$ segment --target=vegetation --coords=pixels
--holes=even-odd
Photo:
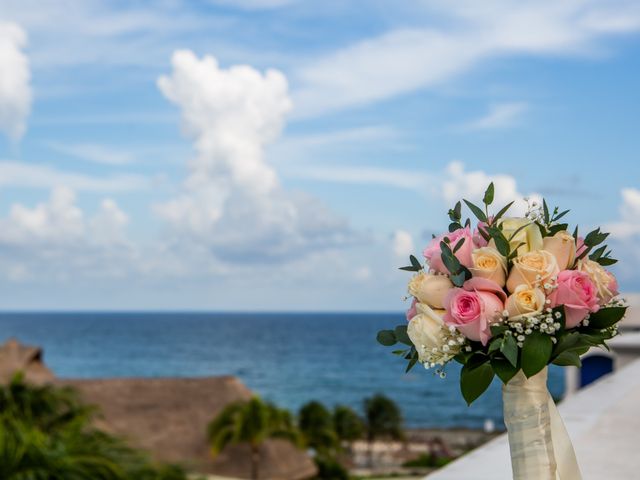
[[[315,461],[318,471],[315,480],[349,480],[350,478],[348,470],[336,459],[333,457],[329,457],[320,455],[315,457]]]
[[[407,461],[403,465],[404,467],[413,468],[439,468],[444,466],[449,463],[454,459],[447,457],[439,456],[427,453],[424,453],[415,459]]]
[[[365,428],[364,422],[358,414],[352,409],[346,406],[339,405],[334,408],[333,415],[333,426],[335,433],[339,440],[347,442],[352,442],[361,438],[364,436]]]
[[[254,397],[248,401],[236,402],[229,405],[208,425],[208,436],[215,456],[227,446],[237,444],[249,444],[251,451],[251,479],[259,479],[260,448],[265,441],[270,438],[285,438],[299,445],[299,433],[288,411],[280,409],[269,403],[262,401],[259,397]]]
[[[8,386],[0,386],[0,479],[9,480],[187,480],[186,474],[177,466],[155,466],[142,453],[127,446],[122,440],[94,428],[91,423],[97,411],[81,403],[74,390],[49,386],[34,386],[26,384],[18,374]]]
[[[311,401],[301,407],[298,416],[298,426],[303,437],[305,446],[313,449],[317,452],[324,454],[334,451],[339,446],[338,441],[338,437],[334,428],[332,415],[326,407],[317,401]]]
[[[403,427],[403,420],[400,410],[395,402],[389,398],[381,394],[365,399],[364,404],[367,438],[370,443],[379,438],[390,438],[396,440],[401,440],[404,438]]]

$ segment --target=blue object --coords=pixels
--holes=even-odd
[[[606,355],[595,354],[582,358],[582,367],[580,371],[580,388],[588,385],[603,376],[613,371],[613,358]]]

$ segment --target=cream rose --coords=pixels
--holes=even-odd
[[[597,294],[600,304],[605,304],[618,294],[618,285],[616,279],[610,272],[606,270],[598,263],[587,258],[579,261],[578,263],[577,270],[587,273],[597,290]]]
[[[529,287],[541,287],[559,273],[559,268],[555,257],[549,252],[543,250],[527,252],[515,258],[506,285],[509,292],[513,293],[519,285],[525,285]]]
[[[409,281],[408,289],[410,294],[417,298],[418,302],[425,304],[437,309],[442,309],[444,304],[444,298],[450,289],[452,289],[454,286],[448,277],[444,275],[438,275],[423,273],[418,273]]]
[[[472,254],[473,266],[469,269],[474,277],[479,277],[488,279],[493,281],[502,287],[505,285],[506,278],[507,264],[505,257],[500,254],[497,250],[491,247],[484,247],[473,250]]]
[[[428,361],[433,348],[440,348],[445,342],[444,337],[446,332],[443,330],[444,324],[442,318],[445,310],[434,310],[425,305],[419,304],[417,306],[418,314],[411,319],[407,327],[407,333],[410,339],[415,346],[421,361]]]
[[[564,270],[570,268],[575,260],[576,254],[576,245],[574,237],[566,231],[559,231],[554,236],[543,238],[543,249],[554,255],[557,261],[560,270]]]
[[[519,255],[533,251],[543,249],[543,240],[542,235],[537,225],[526,218],[505,218],[498,222],[502,228],[502,232],[508,241],[517,229],[520,229],[510,241],[510,246],[511,250],[517,249]],[[490,245],[495,246],[492,238]]]
[[[545,307],[545,302],[546,298],[544,292],[539,288],[531,288],[526,285],[519,285],[511,295],[506,299],[505,308],[509,315],[509,321],[519,320],[526,316],[531,316],[542,312]]]

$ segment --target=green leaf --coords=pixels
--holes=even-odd
[[[415,256],[411,255],[409,257],[411,265],[415,268],[422,269],[422,265],[421,264]]]
[[[466,240],[463,236],[454,247],[452,251],[454,255],[461,247],[462,247]]]
[[[378,332],[376,339],[379,343],[385,346],[391,346],[396,344],[397,342],[394,330],[382,330]]]
[[[507,359],[497,356],[492,358],[490,362],[493,369],[495,373],[505,385],[519,371],[519,367],[511,364]]]
[[[572,366],[581,367],[581,363],[580,356],[574,351],[565,351],[555,358],[552,363],[556,365],[563,366]]]
[[[494,196],[494,184],[492,181],[487,188],[484,194],[483,201],[484,204],[488,206],[493,202]]]
[[[526,336],[522,350],[522,354],[521,361],[522,369],[526,377],[529,378],[541,371],[548,363],[550,359],[553,347],[552,341],[549,335],[534,330],[532,333]]]
[[[451,222],[448,227],[448,231],[451,232],[453,232],[464,227],[458,222]]]
[[[494,337],[499,335],[503,333],[509,329],[508,325],[504,325],[500,324],[502,325],[492,325],[490,326],[490,330],[491,332]]]
[[[504,339],[499,338],[496,338],[492,339],[489,345],[488,352],[490,353],[494,351],[500,350],[503,340]]]
[[[399,267],[399,270],[415,272],[418,272],[422,270],[422,269],[420,266],[419,268],[412,266],[407,266],[403,267]]]
[[[412,352],[410,360],[405,370],[405,373],[407,373],[414,367],[418,360],[418,355],[417,351],[413,348],[412,347]]]
[[[617,263],[618,260],[613,258],[605,257],[601,257],[603,258],[600,258],[596,261],[602,266],[609,266],[614,264]]]
[[[626,307],[610,307],[606,308],[602,308],[597,312],[590,314],[589,321],[589,327],[596,329],[603,329],[611,327],[622,319],[626,312]]]
[[[453,284],[457,287],[462,287],[466,279],[466,276],[464,271],[458,272],[460,273],[450,275],[450,279]]]
[[[514,201],[512,201],[505,206],[495,215],[493,219],[493,223],[497,222],[509,209],[512,205],[513,205]]]
[[[496,247],[500,254],[506,257],[508,257],[510,252],[510,247],[509,243],[504,236],[505,235],[499,234],[501,235],[494,236],[492,237],[494,240]]]
[[[553,221],[557,221],[556,222],[570,212],[570,210],[566,210],[558,214],[553,217]]]
[[[413,344],[407,334],[407,326],[406,324],[404,325],[399,325],[395,328],[394,332],[396,340],[407,345],[412,346],[413,346]]]
[[[484,212],[477,206],[465,199],[463,199],[463,200],[468,207],[472,212],[478,219],[479,220],[483,222],[487,222],[487,218]]]
[[[514,367],[516,367],[518,359],[518,347],[515,338],[511,335],[506,335],[502,343],[500,350],[505,357],[511,364]]]
[[[594,261],[597,261],[605,252],[608,246],[604,245],[593,251],[589,256],[589,258]]]
[[[543,199],[543,213],[544,217],[545,225],[547,225],[550,223],[550,219],[548,207],[545,199]]]
[[[461,392],[468,405],[469,405],[479,397],[489,387],[494,376],[494,372],[491,366],[487,361],[485,363],[472,369],[468,368],[469,364],[466,364],[461,371],[460,382]]]

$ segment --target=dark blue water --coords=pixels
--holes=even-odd
[[[319,400],[329,405],[340,403],[360,408],[363,398],[382,391],[401,405],[408,426],[420,427],[445,427],[452,426],[481,427],[488,417],[499,426],[503,424],[500,385],[496,380],[486,395],[468,408],[459,393],[457,364],[447,367],[447,377],[442,379],[418,365],[410,374],[404,374],[404,362],[374,340],[379,329],[392,327],[405,321],[403,314],[315,314],[161,313],[4,313],[0,315],[0,341],[14,336],[23,342],[44,347],[44,360],[59,377],[180,376],[234,375],[263,397],[293,410],[309,400]],[[563,383],[561,368],[550,370],[550,389],[554,395],[561,395]]]

